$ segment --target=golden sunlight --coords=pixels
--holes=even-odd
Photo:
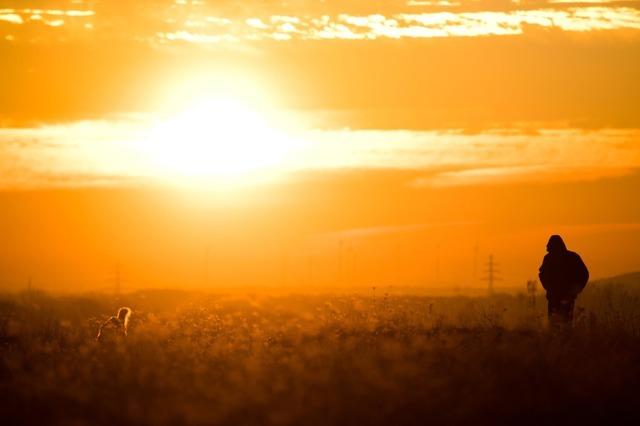
[[[0,0],[0,417],[5,425],[126,424],[145,426],[235,426],[476,424],[480,426],[515,424],[640,424],[640,0]]]
[[[158,173],[171,179],[184,179],[208,182],[218,180],[239,179],[258,172],[272,171],[282,165],[288,153],[294,148],[294,144],[287,134],[270,123],[266,115],[238,100],[231,97],[214,97],[196,102],[193,106],[156,123],[153,127],[149,137],[140,144],[143,154]]]

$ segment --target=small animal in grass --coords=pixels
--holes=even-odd
[[[128,333],[128,326],[132,311],[129,307],[121,307],[117,312],[116,316],[113,316],[106,320],[100,327],[96,339],[98,341],[103,341],[108,338],[121,337],[126,337]]]

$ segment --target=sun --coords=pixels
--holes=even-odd
[[[156,171],[166,177],[201,182],[230,180],[275,170],[282,164],[293,147],[290,137],[282,130],[276,128],[267,118],[266,114],[251,108],[237,99],[225,97],[213,97],[198,102],[186,109],[157,122],[152,128],[149,136],[142,144],[143,153]]]

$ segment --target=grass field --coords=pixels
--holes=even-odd
[[[523,296],[498,295],[491,297],[433,297],[385,294],[379,289],[357,294],[307,295],[225,295],[163,291],[141,292],[120,296],[95,295],[54,297],[33,291],[3,296],[0,303],[0,416],[3,424],[200,424],[204,425],[437,424],[640,424],[640,286],[613,282],[592,283],[578,301],[574,332],[560,336],[546,331],[546,302],[541,296],[534,302]],[[129,338],[100,344],[94,340],[98,326],[122,304],[133,308]]]

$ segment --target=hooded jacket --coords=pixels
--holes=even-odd
[[[581,258],[577,253],[567,250],[566,246],[561,237],[557,235],[553,235],[549,240],[547,247],[548,252],[545,256],[539,271],[540,282],[547,292],[547,299],[552,300],[574,300],[587,284],[589,277],[589,273],[587,268]]]

